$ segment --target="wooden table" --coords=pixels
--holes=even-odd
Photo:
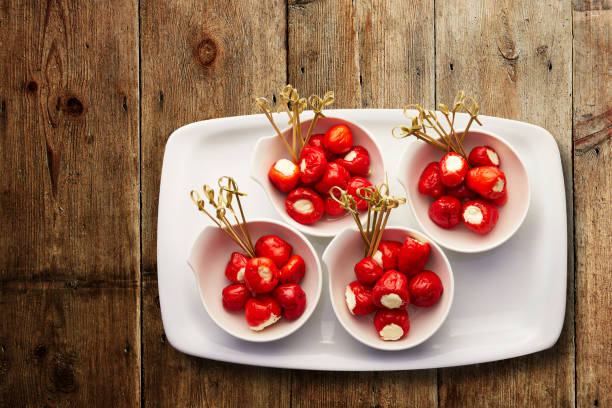
[[[612,13],[610,0],[515,1],[507,0],[441,1],[292,0],[287,4],[281,0],[207,1],[172,0],[49,1],[0,1],[0,226],[0,407],[44,406],[222,406],[421,406],[612,407],[611,243],[612,201]],[[567,189],[569,258],[566,320],[560,340],[551,350],[506,361],[448,369],[382,373],[310,372],[239,366],[190,357],[174,350],[166,340],[160,317],[156,273],[156,223],[159,176],[165,142],[174,128],[198,120],[257,112],[253,96],[271,96],[289,82],[306,94],[336,90],[336,107],[397,108],[411,101],[428,106],[450,102],[459,88],[471,93],[482,104],[482,113],[531,122],[550,130],[560,146]]]

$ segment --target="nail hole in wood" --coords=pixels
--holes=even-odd
[[[124,111],[127,111],[127,101],[126,97],[123,97],[123,100],[122,107]]]
[[[29,81],[26,86],[27,91],[31,93],[35,93],[38,89],[38,84],[34,81]]]
[[[552,64],[550,60],[548,62],[548,70],[551,71],[552,69]]]
[[[451,62],[449,65],[450,71],[453,71],[454,69],[453,65]]]

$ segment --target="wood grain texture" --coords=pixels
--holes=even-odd
[[[173,130],[191,122],[217,117],[256,113],[255,96],[266,95],[270,98],[285,84],[286,60],[286,4],[278,0],[233,2],[230,7],[225,1],[176,1],[148,0],[141,3],[142,111],[142,136],[143,200],[142,204],[143,296],[143,397],[145,406],[219,406],[283,406],[289,403],[289,373],[280,370],[246,367],[190,357],[177,351],[165,340],[157,297],[156,262],[156,225],[160,170],[166,140]]]
[[[3,1],[0,5],[0,134],[0,223],[2,230],[0,247],[0,406],[88,406],[93,397],[102,405],[133,406],[140,401],[139,372],[140,357],[139,310],[139,263],[138,40],[137,2],[112,1],[95,3],[50,0],[45,2],[29,1]]]
[[[612,406],[612,344],[610,337],[612,326],[610,319],[612,312],[612,280],[609,261],[611,256],[612,226],[612,151],[610,141],[612,134],[612,8],[610,2],[587,2],[575,1],[573,24],[574,42],[573,69],[574,109],[574,176],[575,208],[576,282],[576,400],[579,407],[597,406],[602,407]]]
[[[458,89],[463,89],[481,103],[483,114],[512,118],[537,124],[549,130],[554,136],[560,148],[566,183],[569,237],[568,284],[566,315],[562,336],[555,346],[547,351],[511,360],[476,366],[439,370],[440,406],[471,406],[477,401],[479,405],[491,407],[512,406],[574,406],[573,258],[572,238],[572,185],[571,126],[571,10],[569,1],[558,2],[504,1],[481,0],[467,3],[458,1],[440,4],[436,8],[436,102],[451,103]]]

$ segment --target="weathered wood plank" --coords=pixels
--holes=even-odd
[[[605,2],[575,1],[573,17],[574,51],[573,59],[574,119],[574,176],[575,208],[576,282],[576,400],[579,407],[597,406],[601,407],[612,406],[612,349],[610,339],[612,328],[610,317],[612,313],[612,280],[609,262],[611,256],[610,245],[612,241],[612,183],[610,179],[612,172],[612,153],[610,141],[612,134],[612,4]]]
[[[256,113],[255,96],[270,95],[282,87],[286,80],[286,4],[279,0],[233,2],[230,7],[225,1],[202,2],[187,0],[170,2],[159,0],[141,1],[142,115],[142,168],[143,208],[142,212],[143,284],[143,396],[145,406],[186,406],[239,406],[248,401],[250,406],[287,406],[289,399],[289,373],[281,370],[247,367],[194,358],[177,352],[165,341],[157,302],[156,259],[156,226],[159,179],[165,142],[172,131],[189,122],[217,117]]]
[[[477,402],[483,406],[574,406],[574,365],[573,294],[572,201],[571,116],[571,10],[569,1],[558,2],[504,1],[481,0],[472,2],[436,3],[436,66],[437,88],[436,102],[449,103],[459,88],[463,89],[481,103],[482,113],[532,122],[546,128],[556,137],[561,153],[566,183],[569,232],[568,291],[565,325],[561,338],[552,349],[533,355],[501,362],[476,366],[440,370],[440,406],[469,406]]]
[[[93,398],[102,405],[133,406],[140,401],[139,372],[139,244],[138,27],[137,3],[117,1],[94,3],[50,0],[44,3],[32,1],[4,1],[0,6],[0,140],[0,222],[2,233],[0,246],[0,406],[88,406]]]

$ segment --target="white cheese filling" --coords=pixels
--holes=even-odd
[[[494,186],[493,185],[492,191],[497,192],[502,192],[505,184],[503,179],[502,178],[498,178]]]
[[[465,210],[463,215],[466,222],[477,225],[481,223],[483,219],[483,215],[480,209],[481,208],[475,207],[477,206],[469,205]]]
[[[294,210],[299,213],[302,214],[308,214],[314,211],[314,207],[311,201],[306,199],[298,199],[293,205]]]
[[[393,309],[398,308],[402,305],[403,301],[399,295],[394,293],[389,293],[391,294],[384,295],[382,296],[380,301],[382,305],[389,309]]]
[[[254,331],[260,331],[269,326],[277,322],[280,318],[281,317],[276,315],[272,314],[271,314],[270,318],[259,325],[257,326],[250,326],[250,329]]]
[[[258,266],[258,273],[261,278],[265,281],[268,282],[270,281],[272,277],[272,273],[270,269],[268,267],[264,266],[260,266],[259,268]]]
[[[356,306],[356,299],[355,295],[351,289],[350,286],[347,286],[345,292],[345,300],[350,313],[353,314],[355,313],[353,311]]]
[[[447,157],[445,161],[445,165],[446,169],[450,172],[455,172],[461,169],[463,165],[463,161],[461,157],[459,156],[452,155],[448,157]]]
[[[386,341],[392,341],[400,339],[404,334],[403,330],[398,324],[392,323],[393,324],[386,325],[379,333],[382,339]]]
[[[493,164],[497,166],[499,165],[499,158],[497,154],[492,150],[490,149],[486,149],[486,153],[488,157]]]
[[[379,250],[378,249],[372,257],[381,268],[383,267],[383,261],[382,259],[383,255],[381,251]]]
[[[280,159],[282,160],[278,160],[274,166],[275,169],[284,175],[288,177],[293,175],[296,171],[297,167],[294,163],[287,159]]]
[[[237,280],[240,282],[244,282],[245,267],[241,267],[237,273]]]
[[[306,169],[306,162],[304,158],[300,163],[300,168],[303,173]]]
[[[357,153],[353,150],[352,150],[347,154],[345,155],[344,160],[349,161],[353,161],[357,155]]]

